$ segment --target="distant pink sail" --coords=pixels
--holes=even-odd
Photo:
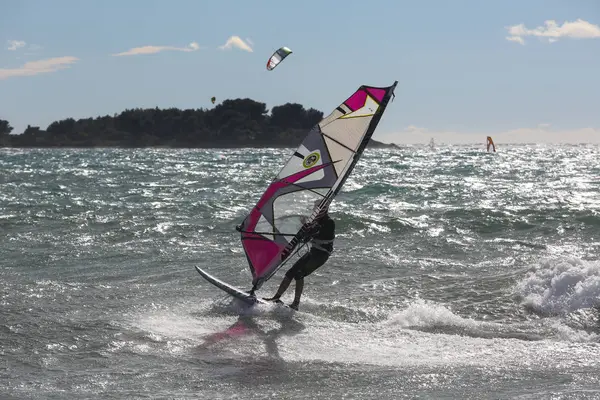
[[[380,88],[367,86],[362,86],[312,129],[267,188],[255,206],[240,226],[242,244],[245,251],[253,278],[253,290],[257,289],[277,271],[287,261],[289,256],[300,244],[299,237],[303,224],[311,223],[331,202],[356,164],[373,133],[395,89],[397,81],[392,86]],[[319,207],[314,207],[316,200]]]

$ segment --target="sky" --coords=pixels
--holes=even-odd
[[[220,100],[246,97],[266,103],[269,108],[292,101],[330,113],[361,85],[388,86],[398,81],[395,100],[389,104],[373,139],[397,143],[428,143],[432,137],[438,143],[485,143],[485,136],[492,135],[496,143],[543,142],[600,143],[600,1],[594,0],[412,0],[329,1],[319,0],[285,1],[107,0],[94,2],[77,0],[0,0],[0,118],[8,120],[19,134],[28,124],[45,129],[52,121],[69,117],[84,118],[118,113],[127,108],[146,107],[211,108],[210,97]],[[275,49],[287,45],[294,52],[273,71],[266,71],[266,62]]]

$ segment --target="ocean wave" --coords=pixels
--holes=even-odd
[[[600,307],[600,262],[582,260],[572,257],[561,257],[559,258],[548,258],[540,261],[527,276],[516,285],[514,289],[516,294],[524,306],[541,315],[565,315],[579,310]]]

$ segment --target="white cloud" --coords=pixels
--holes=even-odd
[[[560,26],[553,20],[548,20],[544,22],[544,26],[539,26],[533,29],[527,29],[524,24],[515,25],[506,27],[510,36],[506,37],[507,40],[519,43],[525,45],[524,37],[529,36],[533,36],[545,39],[550,43],[556,42],[560,38],[587,39],[594,38],[600,38],[600,26],[591,23],[581,19],[572,22],[566,21]]]
[[[0,80],[20,76],[31,76],[46,73],[54,72],[63,69],[69,68],[71,64],[76,62],[80,59],[70,56],[63,57],[60,57],[35,61],[25,63],[22,67],[10,69],[0,69]]]
[[[496,145],[504,143],[600,143],[600,128],[584,128],[568,130],[556,130],[550,129],[550,124],[542,123],[534,128],[520,128],[499,132],[479,132],[433,131],[421,127],[409,126],[398,132],[375,134],[373,139],[387,143],[408,144],[427,144],[433,137],[436,143],[453,144],[475,144],[480,143],[484,145],[487,136],[492,136]]]
[[[128,56],[132,55],[153,54],[158,53],[164,51],[175,51],[190,52],[199,50],[200,46],[196,42],[192,42],[186,47],[162,46],[145,46],[133,48],[127,51],[115,54],[112,56]]]
[[[254,52],[251,46],[253,45],[252,41],[250,39],[246,39],[247,43],[238,36],[233,36],[229,37],[225,44],[221,46],[218,47],[223,50],[228,49],[235,47],[242,50],[250,52]]]
[[[26,44],[26,42],[25,41],[13,40],[8,40],[7,42],[8,44],[8,48],[6,49],[13,51],[17,50],[17,49],[25,46]]]
[[[514,37],[506,37],[507,40],[516,42],[522,45],[525,45],[525,40],[524,42],[523,38],[516,36],[512,36]]]

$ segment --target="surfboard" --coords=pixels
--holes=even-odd
[[[234,297],[250,305],[253,305],[257,303],[266,304],[270,303],[270,302],[257,297],[252,295],[224,282],[213,276],[208,273],[197,266],[194,267],[200,275],[215,286],[219,288]]]
[[[197,266],[194,267],[200,275],[215,286],[221,289],[230,295],[244,302],[249,305],[262,304],[275,304],[286,307],[292,309],[288,305],[279,300],[274,302],[265,300],[261,298],[256,297],[233,286],[226,283],[211,275]]]

